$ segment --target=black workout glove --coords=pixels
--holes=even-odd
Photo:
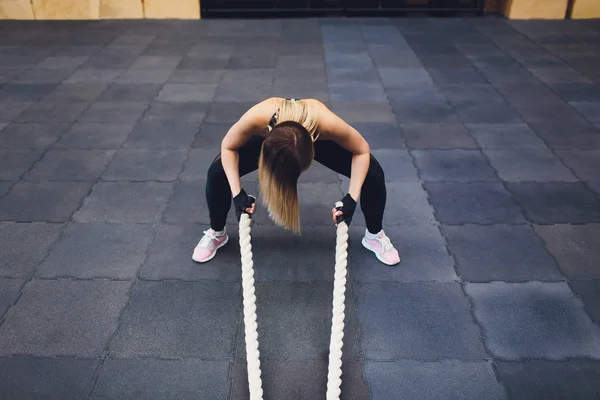
[[[357,203],[351,196],[348,192],[342,199],[341,202],[343,203],[342,207],[336,209],[342,211],[343,215],[337,217],[338,223],[342,221],[346,222],[349,227],[356,207]]]
[[[233,198],[234,206],[237,219],[238,223],[240,221],[242,213],[246,213],[246,208],[250,208],[255,201],[255,198],[252,196],[248,196],[244,189],[241,189],[240,193]]]

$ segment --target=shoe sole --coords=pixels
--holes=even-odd
[[[364,237],[361,242],[363,246],[364,247],[369,250],[373,252],[379,261],[386,265],[390,266],[399,264],[400,262],[400,258],[399,261],[396,263],[390,263],[384,260],[376,250],[369,245],[368,244],[365,240]]]
[[[226,244],[227,244],[229,240],[229,236],[227,236],[225,240],[218,246],[215,249],[212,253],[208,258],[202,260],[198,260],[194,258],[194,255],[192,255],[192,260],[198,263],[204,263],[209,261],[215,257],[218,250]]]

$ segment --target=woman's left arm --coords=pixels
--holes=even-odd
[[[319,126],[322,135],[328,139],[336,142],[353,154],[352,161],[349,187],[348,192],[353,199],[357,202],[370,165],[370,146],[360,133],[325,106],[319,107]]]

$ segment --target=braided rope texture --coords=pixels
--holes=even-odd
[[[262,400],[263,396],[257,326],[256,302],[250,228],[251,220],[248,214],[243,213],[240,220],[240,232],[239,237],[242,267],[243,304],[244,316],[248,379],[250,395],[250,400]],[[345,311],[345,291],[347,270],[348,226],[344,221],[337,225],[333,304],[332,326],[330,342],[329,365],[326,400],[338,400],[341,393],[342,357],[343,337]]]
[[[243,303],[247,363],[248,379],[250,394],[250,400],[262,400],[263,393],[260,367],[258,335],[257,328],[256,302],[252,253],[251,236],[250,231],[251,219],[248,214],[242,213],[240,220],[240,228],[239,237],[242,267]]]

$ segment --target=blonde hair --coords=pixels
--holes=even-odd
[[[300,233],[300,217],[297,184],[300,174],[309,167],[314,156],[314,150],[313,143],[318,136],[318,127],[316,115],[316,110],[311,109],[302,101],[282,100],[277,113],[277,122],[267,135],[262,145],[259,161],[258,175],[262,201],[268,212],[270,217],[276,224],[292,231],[298,236]]]

